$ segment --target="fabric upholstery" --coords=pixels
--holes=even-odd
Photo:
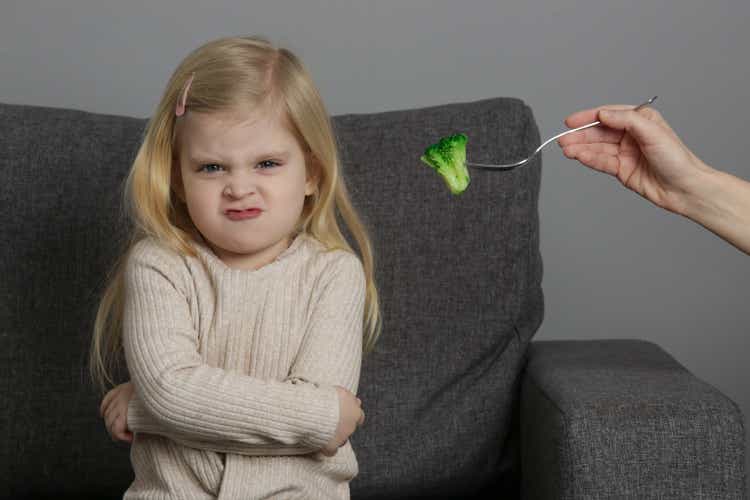
[[[524,498],[567,499],[593,498],[726,499],[746,499],[745,454],[745,437],[742,413],[737,404],[710,385],[696,377],[659,346],[649,341],[630,339],[580,341],[535,341],[529,349],[529,360],[524,370],[521,411],[522,470]]]

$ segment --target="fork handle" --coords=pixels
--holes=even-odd
[[[571,133],[599,125],[601,122],[597,120],[597,121],[572,129],[565,131],[559,134],[552,137],[540,145],[537,149],[532,155],[533,156],[537,154],[542,148],[552,141],[558,138]]]

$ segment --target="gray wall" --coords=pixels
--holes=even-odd
[[[263,34],[296,52],[310,69],[332,114],[372,112],[502,96],[522,97],[533,109],[544,139],[565,129],[562,119],[574,110],[606,103],[635,104],[657,94],[656,106],[688,145],[709,165],[750,180],[745,150],[749,111],[748,62],[750,3],[745,0],[635,0],[623,2],[541,0],[507,5],[489,1],[464,2],[383,0],[366,2],[348,0],[293,2],[206,1],[126,2],[85,0],[3,1],[0,8],[0,101],[82,109],[102,113],[149,117],[169,74],[185,54],[208,39],[231,34]],[[660,344],[694,373],[739,402],[749,422],[750,405],[748,349],[750,258],[691,221],[660,210],[619,185],[618,181],[565,158],[554,144],[545,149],[540,207],[546,317],[536,339],[645,338]]]

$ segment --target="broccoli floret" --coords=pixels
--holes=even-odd
[[[458,133],[440,139],[437,143],[433,144],[426,148],[424,153],[419,159],[434,169],[437,173],[441,175],[453,195],[458,195],[465,191],[469,184],[470,180],[468,169],[466,165],[466,153],[467,135],[462,133]]]

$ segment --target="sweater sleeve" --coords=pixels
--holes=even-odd
[[[305,454],[320,450],[333,438],[339,420],[339,401],[335,388],[330,385],[291,384],[287,381],[256,378],[203,364],[198,349],[198,336],[191,322],[186,292],[185,269],[178,256],[153,244],[138,243],[129,256],[125,270],[125,293],[122,339],[126,362],[137,396],[129,402],[128,424],[135,431],[160,433],[184,444],[203,449],[252,455]]]
[[[254,456],[302,455],[319,451],[322,446],[317,447],[301,444],[274,443],[270,445],[258,445],[243,443],[238,444],[227,440],[211,441],[197,438],[190,434],[174,431],[172,427],[166,425],[156,418],[146,409],[138,391],[134,392],[128,404],[127,415],[127,427],[131,432],[161,435],[168,438],[177,443],[187,447],[223,453],[230,453]],[[289,383],[304,383],[296,380]]]
[[[356,395],[358,389],[362,359],[363,333],[363,318],[366,293],[366,279],[360,260],[350,253],[340,253],[330,263],[324,271],[315,295],[308,325],[299,350],[285,381],[301,381],[316,387],[340,385]]]

